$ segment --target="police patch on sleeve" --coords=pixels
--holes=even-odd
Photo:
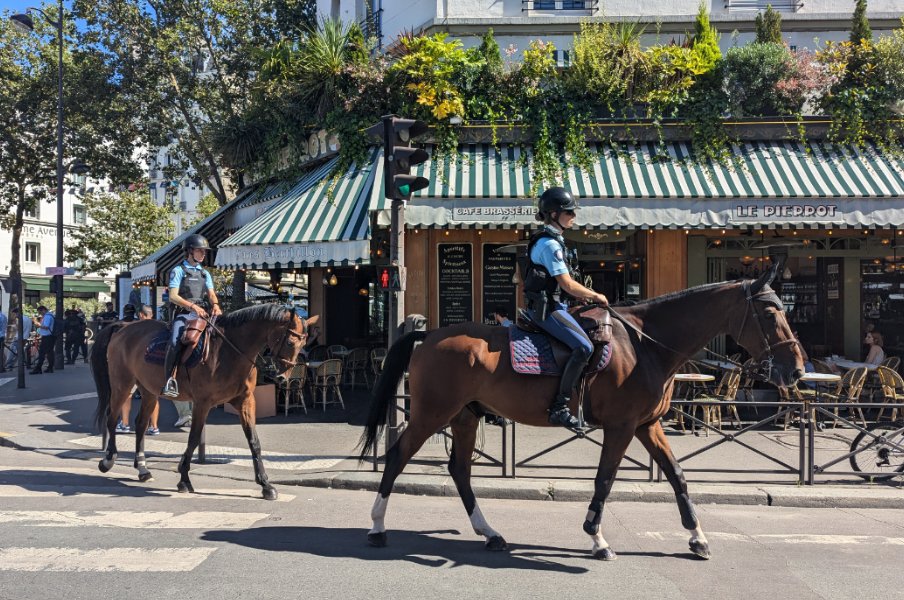
[[[554,256],[557,261],[564,261],[564,256],[563,251],[560,247],[560,249],[556,249],[554,253]]]

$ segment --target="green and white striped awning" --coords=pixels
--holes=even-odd
[[[783,226],[896,227],[904,224],[904,162],[900,157],[883,153],[875,147],[864,150],[828,144],[784,142],[734,144],[730,149],[736,160],[728,164],[696,159],[689,143],[675,142],[662,146],[652,143],[592,145],[593,168],[586,171],[574,166],[563,169],[563,185],[581,200],[578,227],[741,227]],[[530,147],[477,145],[461,146],[459,157],[447,157],[441,166],[430,160],[415,169],[432,183],[415,194],[405,214],[408,227],[523,227],[532,225],[536,190],[531,176],[533,156]],[[388,223],[386,214],[380,214],[379,224]]]
[[[370,256],[370,200],[378,151],[373,149],[369,158],[360,168],[354,164],[338,178],[326,177],[317,184],[295,198],[288,198],[277,206],[243,227],[220,245],[216,259],[216,266],[230,268],[289,268],[341,264],[360,264],[368,261]]]

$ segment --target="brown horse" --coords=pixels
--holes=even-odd
[[[192,423],[187,448],[179,464],[181,478],[177,488],[181,492],[194,492],[188,475],[191,459],[200,441],[201,433],[209,411],[215,406],[229,402],[238,412],[250,449],[257,483],[262,486],[264,498],[274,500],[278,494],[268,480],[261,456],[260,445],[255,428],[255,399],[253,394],[257,373],[255,358],[265,346],[270,348],[281,377],[285,377],[296,363],[296,358],[306,342],[308,327],[319,318],[300,319],[293,310],[274,303],[241,309],[218,318],[208,340],[208,359],[194,368],[178,370],[179,400],[193,401]],[[145,361],[145,349],[167,327],[163,322],[148,320],[108,327],[100,333],[91,352],[91,366],[98,392],[98,404],[95,420],[99,429],[106,427],[109,436],[105,456],[98,465],[102,473],[113,468],[117,454],[115,426],[123,405],[130,400],[133,387],[137,386],[143,400],[136,421],[136,447],[134,465],[142,482],[151,479],[144,453],[144,435],[165,379],[163,366]]]
[[[592,540],[593,557],[605,560],[616,558],[600,530],[603,506],[630,441],[635,435],[663,470],[675,492],[683,526],[692,532],[689,548],[700,557],[710,558],[709,547],[689,498],[685,478],[672,453],[659,420],[669,409],[673,377],[679,367],[719,334],[729,334],[753,356],[764,371],[761,377],[779,386],[790,385],[804,373],[802,356],[785,318],[781,301],[768,285],[775,276],[775,268],[757,280],[709,284],[616,310],[631,326],[613,322],[613,356],[607,369],[588,382],[584,403],[586,421],[603,429],[604,439],[592,500],[583,527]],[[386,453],[385,469],[372,512],[373,526],[367,537],[371,545],[382,546],[386,543],[384,520],[388,499],[397,476],[425,441],[444,425],[450,424],[454,440],[448,467],[476,533],[485,537],[488,550],[504,550],[507,542],[485,521],[470,485],[471,462],[480,411],[467,406],[473,402],[490,412],[533,426],[547,426],[547,408],[559,385],[556,377],[515,374],[511,367],[507,329],[472,323],[464,323],[428,332],[414,332],[402,338],[389,350],[361,442],[362,460],[373,450],[404,371],[409,370],[410,422],[397,441]],[[576,394],[570,408],[574,414],[578,399]]]

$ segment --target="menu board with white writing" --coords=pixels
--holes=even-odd
[[[439,323],[440,327],[473,320],[473,264],[472,247],[470,243],[455,243],[453,244],[438,244],[437,256],[438,260],[438,283]]]
[[[511,247],[511,244],[483,244],[482,273],[482,317],[485,323],[494,324],[493,313],[500,308],[505,309],[510,319],[515,315],[517,302],[517,287],[513,280],[516,268],[516,256],[514,252],[501,252],[500,248]]]

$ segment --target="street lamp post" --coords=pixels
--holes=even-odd
[[[13,15],[9,19],[22,30],[34,31],[34,23],[30,14],[33,11],[39,12],[52,25],[56,28],[58,39],[58,94],[57,117],[56,198],[57,206],[56,243],[56,266],[61,269],[64,265],[64,248],[63,231],[64,211],[63,205],[64,167],[63,163],[64,141],[64,107],[63,84],[64,69],[63,62],[63,17],[64,13],[63,0],[58,0],[59,11],[56,21],[40,8],[29,7],[26,13]],[[64,308],[63,275],[59,273],[53,276],[56,301],[55,316],[55,321],[62,324]],[[62,370],[65,362],[63,356],[63,339],[59,335],[55,345],[55,368]]]

